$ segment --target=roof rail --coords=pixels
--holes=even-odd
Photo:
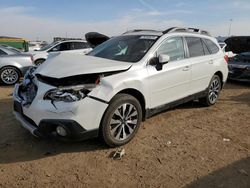
[[[163,34],[175,32],[182,32],[193,33],[197,33],[205,35],[211,36],[210,33],[204,30],[203,30],[196,28],[183,28],[177,27],[173,27],[168,29],[164,31],[163,30]]]
[[[132,30],[129,30],[122,34],[126,34],[135,32],[148,31],[152,31],[153,32],[157,30],[143,29],[136,29]]]

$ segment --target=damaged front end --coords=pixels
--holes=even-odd
[[[63,101],[64,102],[73,102],[78,101],[86,97],[88,93],[92,91],[100,82],[101,76],[97,77],[94,83],[90,83],[72,86],[60,86],[54,89],[52,89],[46,92],[43,99],[46,100],[50,100],[53,102]]]
[[[38,89],[34,79],[35,79],[35,77],[34,73],[36,69],[36,67],[33,67],[29,69],[24,76],[24,78],[22,84],[18,85],[18,93],[15,94],[17,95],[16,97],[20,98],[20,101],[22,101],[22,105],[25,106],[29,106],[31,104],[35,97]]]
[[[116,74],[129,70],[127,68],[126,70],[97,73],[91,74],[78,75],[74,76],[59,78],[55,78],[44,76],[40,74],[36,74],[37,80],[46,84],[57,87],[46,92],[43,98],[45,100],[50,100],[55,107],[54,102],[60,102],[58,101],[67,102],[75,102],[83,99],[88,96],[89,93],[100,84],[102,78]]]
[[[46,84],[54,88],[52,88],[47,91],[43,94],[43,100],[50,100],[55,108],[54,102],[74,102],[79,101],[87,97],[90,92],[100,84],[102,78],[123,72],[124,72],[130,69],[130,67],[124,70],[104,72],[95,73],[78,75],[71,76],[59,78],[50,77],[40,74],[36,71],[36,67],[29,69],[24,77],[22,84],[20,84],[17,95],[22,103],[23,106],[29,106],[37,95],[38,88],[39,82]]]
[[[115,71],[103,72],[87,74],[84,74],[71,76],[59,78],[49,77],[44,75],[38,74],[36,74],[37,79],[42,82],[56,87],[70,86],[83,85],[89,84],[87,85],[90,86],[92,85],[90,84],[99,84],[101,78],[124,72],[130,69],[131,67],[131,66],[127,68],[127,69]]]

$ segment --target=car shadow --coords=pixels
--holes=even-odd
[[[229,101],[233,101],[237,103],[244,104],[248,104],[246,105],[250,106],[250,92],[247,92],[236,96],[230,97],[231,98],[227,100]]]
[[[46,139],[36,138],[23,128],[18,121],[16,121],[12,112],[12,99],[5,99],[0,101],[0,118],[1,122],[0,127],[0,164],[6,164],[10,163],[30,161],[52,156],[57,155],[63,153],[86,152],[99,150],[103,150],[110,149],[99,139],[92,139],[84,141],[76,142],[61,142],[54,139]]]
[[[250,88],[250,81],[248,82],[244,82],[238,81],[228,80],[225,85],[224,89],[239,89],[246,88]]]
[[[227,166],[220,169],[216,170],[204,177],[200,178],[186,186],[184,187],[187,188],[238,188],[249,188],[250,186],[250,157],[241,160],[233,163]]]
[[[229,96],[229,97],[222,99],[219,100],[222,102],[232,102],[236,104],[248,104],[246,105],[250,106],[250,83],[249,85],[245,83],[237,82],[233,82],[231,83],[230,81],[230,84],[226,85],[225,89],[230,89],[230,90],[234,89],[238,90],[236,89],[248,89],[242,93],[238,95]]]
[[[205,106],[197,100],[193,101],[191,101],[187,102],[175,107],[174,109],[185,109],[200,108],[206,108],[206,106]]]

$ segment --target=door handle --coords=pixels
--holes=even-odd
[[[186,66],[181,70],[186,71],[188,71],[190,68],[190,66]]]

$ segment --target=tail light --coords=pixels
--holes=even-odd
[[[230,58],[226,55],[225,54],[224,58],[227,63],[228,63],[229,59]]]

